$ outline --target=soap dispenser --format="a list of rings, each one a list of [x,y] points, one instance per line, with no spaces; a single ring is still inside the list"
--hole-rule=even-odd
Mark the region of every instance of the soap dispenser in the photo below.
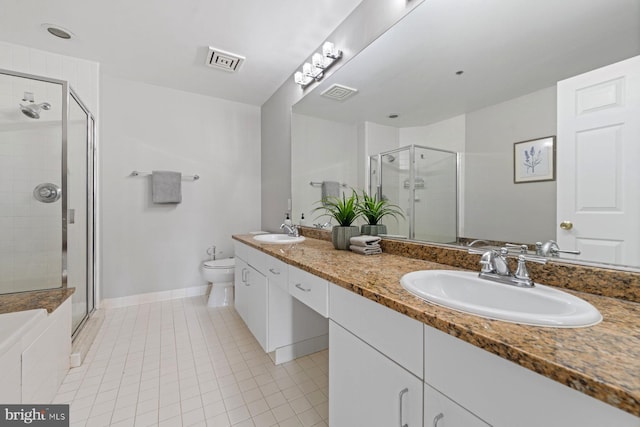
[[[285,217],[284,224],[291,226],[292,224],[292,220],[291,222],[290,216],[288,212],[285,213]]]
[[[305,217],[303,212],[301,215],[301,218],[299,224],[301,226],[305,226],[306,224],[306,222]]]

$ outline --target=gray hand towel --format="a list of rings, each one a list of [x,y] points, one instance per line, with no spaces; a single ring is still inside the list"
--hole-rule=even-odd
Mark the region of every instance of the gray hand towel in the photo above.
[[[164,171],[152,171],[152,202],[158,204],[176,204],[181,203],[181,179],[182,177],[180,172]]]
[[[324,201],[328,198],[340,198],[340,183],[335,181],[323,181],[321,187],[321,200],[323,201],[323,205],[325,204]]]
[[[365,247],[374,245],[379,247],[379,243],[382,239],[380,237],[367,235],[363,235],[350,238],[350,244],[353,245]]]
[[[349,249],[355,253],[356,253],[364,255],[368,255],[381,254],[382,252],[381,248],[379,246],[375,247],[365,247],[361,246],[351,245]]]

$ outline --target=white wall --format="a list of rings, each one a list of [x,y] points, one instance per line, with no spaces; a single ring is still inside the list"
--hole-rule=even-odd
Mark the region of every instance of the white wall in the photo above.
[[[370,181],[369,156],[392,150],[399,147],[399,129],[391,126],[386,126],[371,122],[364,122],[358,125],[358,156],[357,160],[358,168],[358,179],[359,187],[370,191]]]
[[[102,197],[102,297],[111,298],[204,285],[200,275],[200,264],[206,257],[206,248],[214,244],[228,256],[232,253],[231,234],[260,229],[260,200],[261,184],[260,111],[257,107],[140,83],[103,76],[102,83],[101,191]],[[182,203],[177,205],[153,205],[150,200],[150,177],[128,177],[133,171],[174,170],[188,175],[197,174],[201,177],[199,181],[182,181]]]
[[[553,86],[467,114],[466,118],[465,189],[465,237],[529,243],[555,239],[556,199],[556,181],[513,184],[513,143],[547,136],[556,135],[556,88]]]
[[[465,126],[465,116],[464,114],[425,126],[400,128],[399,133],[399,142],[400,146],[405,146],[413,144],[433,148],[458,152],[464,152],[466,135]]]
[[[336,181],[348,185],[341,190],[349,196],[351,187],[359,191],[357,184],[357,169],[356,165],[358,161],[356,140],[357,130],[355,125],[350,125],[297,114],[292,114],[292,143],[291,149],[292,167],[292,220],[297,224],[304,212],[307,226],[313,223],[328,221],[328,217],[319,218],[321,212],[312,211],[321,205],[317,202],[321,200],[321,186],[311,186],[309,182]]]

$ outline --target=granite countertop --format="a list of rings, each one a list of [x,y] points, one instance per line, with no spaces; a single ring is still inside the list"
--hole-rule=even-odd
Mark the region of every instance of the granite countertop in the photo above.
[[[75,288],[58,288],[51,289],[0,295],[0,314],[37,309],[46,309],[48,313],[51,313],[71,296],[75,292]]]
[[[363,256],[347,251],[336,251],[330,242],[309,238],[297,245],[260,244],[249,235],[235,235],[233,238],[277,258],[406,315],[586,394],[640,417],[640,304],[617,299],[573,291],[567,291],[589,302],[600,311],[604,319],[600,324],[586,328],[567,329],[527,326],[482,318],[431,304],[414,296],[402,288],[399,282],[402,275],[412,271],[434,269],[456,269],[451,266],[389,254]]]

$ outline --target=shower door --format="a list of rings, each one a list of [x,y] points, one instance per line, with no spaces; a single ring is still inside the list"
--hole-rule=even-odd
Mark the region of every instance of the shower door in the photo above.
[[[94,307],[94,136],[95,122],[92,115],[74,91],[63,81],[0,69],[0,294],[33,291],[74,286],[75,292],[72,298],[72,324],[74,335]]]
[[[397,220],[390,219],[384,221],[390,236],[442,243],[454,243],[457,239],[457,197],[458,157],[457,153],[433,148],[413,145],[370,156],[370,193],[387,200],[401,208],[406,218]]]
[[[66,218],[63,218],[63,224],[66,228],[67,240],[67,286],[76,288],[72,299],[72,328],[75,332],[94,308],[93,266],[94,262],[93,239],[94,233],[93,190],[93,172],[94,118],[75,92],[71,88],[69,102],[69,113],[67,129],[66,164],[63,159],[63,166],[66,170]]]
[[[62,155],[64,117],[66,113],[66,83],[58,81],[48,81],[0,73],[0,294],[56,288],[63,287],[63,256],[64,236],[62,228],[62,200],[60,192],[63,186]]]

